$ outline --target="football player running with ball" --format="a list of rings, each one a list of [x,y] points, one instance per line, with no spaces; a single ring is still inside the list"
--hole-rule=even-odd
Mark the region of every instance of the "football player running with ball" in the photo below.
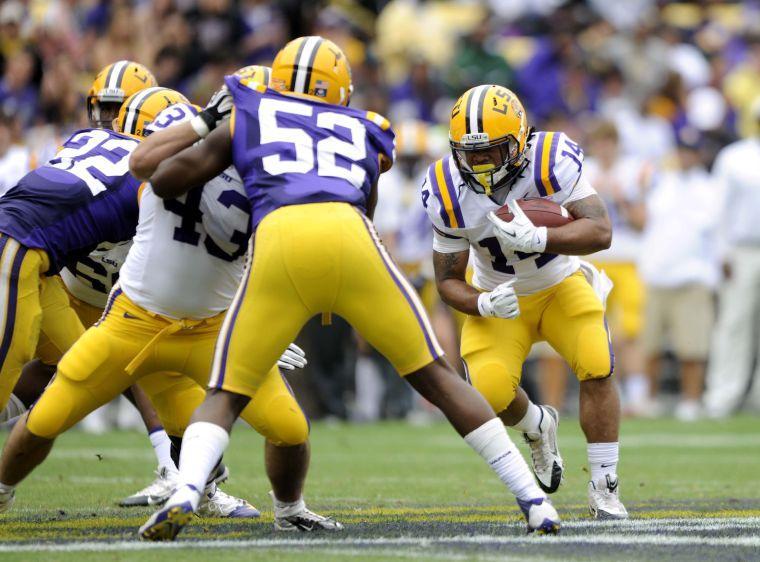
[[[383,353],[414,388],[442,410],[454,427],[488,463],[518,499],[531,531],[554,533],[559,529],[559,516],[533,480],[528,466],[485,400],[447,365],[418,296],[382,247],[372,223],[378,176],[394,163],[394,137],[387,120],[375,113],[347,108],[352,88],[348,62],[339,47],[330,41],[314,35],[289,42],[278,54],[272,66],[271,89],[255,82],[227,76],[226,83],[235,105],[230,120],[220,123],[207,114],[156,135],[148,160],[161,163],[157,166],[141,161],[148,148],[134,154],[130,165],[134,174],[150,179],[157,196],[174,198],[234,165],[242,179],[252,207],[252,224],[255,234],[250,262],[219,336],[209,389],[185,433],[180,460],[180,488],[140,529],[142,539],[171,540],[189,522],[198,505],[203,484],[227,446],[234,421],[260,389],[274,363],[310,317],[321,314],[326,321],[333,312],[348,320],[370,344]]]
[[[450,121],[451,155],[431,164],[420,194],[434,228],[433,256],[437,287],[445,303],[468,315],[462,331],[461,353],[470,382],[481,392],[504,423],[521,431],[531,449],[534,473],[543,490],[552,494],[560,484],[564,468],[557,444],[558,415],[554,408],[532,404],[519,385],[523,363],[534,342],[545,340],[567,361],[580,381],[580,422],[587,439],[591,479],[587,488],[591,515],[601,519],[625,519],[628,515],[618,496],[617,462],[620,408],[617,390],[611,378],[614,362],[604,316],[604,302],[610,287],[607,278],[575,256],[606,249],[611,241],[611,227],[603,202],[583,176],[583,151],[562,132],[537,132],[529,129],[523,107],[516,95],[500,85],[481,85],[464,92],[453,108]],[[560,227],[535,226],[515,201],[538,196],[563,205],[574,220]],[[514,218],[507,223],[493,213],[506,204]],[[475,265],[471,284],[465,278],[469,259]]]

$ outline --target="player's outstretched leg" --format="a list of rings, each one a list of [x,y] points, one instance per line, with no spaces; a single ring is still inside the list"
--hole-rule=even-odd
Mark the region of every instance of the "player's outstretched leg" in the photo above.
[[[561,525],[559,516],[543,491],[537,486],[525,461],[509,437],[501,420],[495,417],[492,408],[478,392],[459,377],[442,358],[406,376],[406,380],[424,397],[440,409],[461,436],[491,467],[500,479],[516,497],[519,505],[525,516],[529,532],[556,534]]]
[[[560,453],[558,445],[557,430],[559,422],[559,414],[554,407],[546,405],[537,405],[531,402],[522,388],[518,387],[515,398],[506,409],[499,414],[504,424],[522,432],[525,441],[530,448],[533,472],[540,487],[548,494],[556,492],[562,481],[564,473],[564,463]]]

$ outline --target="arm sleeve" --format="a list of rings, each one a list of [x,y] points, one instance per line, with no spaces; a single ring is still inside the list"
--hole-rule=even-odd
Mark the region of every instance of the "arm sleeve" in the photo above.
[[[434,234],[433,241],[433,250],[440,253],[456,253],[468,250],[469,248],[469,241],[465,238],[449,234],[434,226],[433,229]]]

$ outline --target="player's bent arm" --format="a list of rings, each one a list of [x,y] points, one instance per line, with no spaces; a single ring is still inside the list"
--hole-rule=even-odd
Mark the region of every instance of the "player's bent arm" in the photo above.
[[[598,195],[594,194],[587,197],[565,204],[566,208],[575,220],[563,226],[547,229],[547,242],[545,252],[570,255],[586,255],[609,248],[612,240],[612,229],[605,205]]]
[[[201,138],[195,131],[189,122],[178,125],[157,131],[145,138],[132,153],[129,160],[130,172],[137,178],[141,180],[149,180],[161,162],[195,143]]]
[[[478,305],[478,298],[481,293],[466,282],[466,270],[469,258],[469,250],[451,253],[444,253],[433,251],[433,258],[436,286],[443,301],[450,306],[468,315],[480,316]]]
[[[151,176],[150,180],[154,193],[161,198],[175,198],[185,193],[195,187],[203,185],[221,173],[232,164],[232,141],[230,133],[229,121],[214,129],[204,140],[185,149],[163,161]]]

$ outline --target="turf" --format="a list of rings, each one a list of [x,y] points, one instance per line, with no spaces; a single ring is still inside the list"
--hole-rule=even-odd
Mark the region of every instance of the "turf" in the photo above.
[[[244,552],[244,559],[289,560],[460,560],[561,559],[633,560],[664,559],[741,560],[760,559],[760,486],[756,485],[760,466],[760,419],[745,417],[723,422],[627,421],[623,425],[620,473],[622,494],[633,520],[624,524],[592,523],[586,514],[585,442],[575,420],[565,419],[560,426],[560,444],[567,468],[565,482],[553,499],[566,524],[560,537],[526,537],[518,509],[489,470],[462,442],[447,425],[415,426],[391,423],[372,425],[315,425],[312,430],[313,458],[307,492],[308,503],[317,511],[329,512],[347,525],[341,535],[276,535],[271,529],[271,513],[262,461],[263,440],[245,427],[236,428],[226,460],[233,473],[225,491],[246,497],[264,511],[260,521],[196,520],[169,549],[184,560],[238,560]],[[60,439],[49,459],[19,489],[13,512],[0,517],[0,559],[5,560],[167,560],[167,547],[135,542],[135,530],[148,516],[150,509],[117,509],[116,501],[148,483],[154,455],[145,436],[121,432],[97,436],[71,432]]]

